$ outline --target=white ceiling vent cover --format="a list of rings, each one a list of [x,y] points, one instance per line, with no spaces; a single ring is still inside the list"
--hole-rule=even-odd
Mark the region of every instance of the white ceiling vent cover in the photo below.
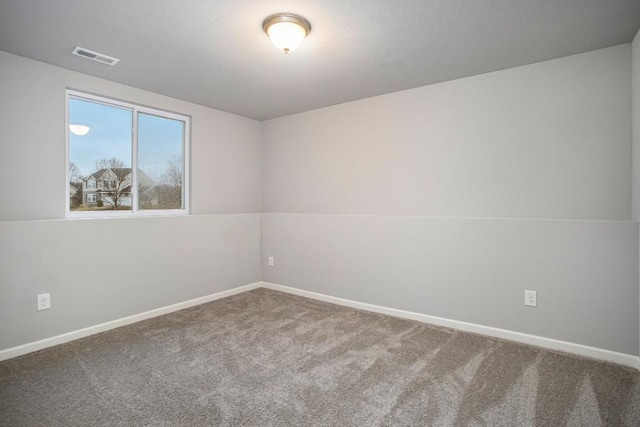
[[[72,54],[88,59],[112,66],[117,64],[119,61],[119,59],[112,57],[93,51],[80,47],[76,47],[72,52]]]

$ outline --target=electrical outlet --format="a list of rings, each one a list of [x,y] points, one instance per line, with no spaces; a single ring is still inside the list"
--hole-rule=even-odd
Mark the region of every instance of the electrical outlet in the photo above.
[[[44,293],[46,294],[41,294],[37,295],[37,311],[45,310],[51,308],[50,294],[48,293]]]
[[[525,305],[527,306],[531,306],[536,307],[537,305],[537,291],[525,290]]]
[[[274,259],[274,257],[273,256],[269,256],[268,259],[268,266],[272,267],[275,266]]]

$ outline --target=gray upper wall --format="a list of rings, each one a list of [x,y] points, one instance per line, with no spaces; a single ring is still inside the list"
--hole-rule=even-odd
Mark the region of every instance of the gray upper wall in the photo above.
[[[633,147],[633,172],[632,187],[633,191],[632,204],[632,219],[636,221],[640,220],[640,30],[634,39],[632,46],[632,91],[633,101],[632,105]]]
[[[633,97],[632,106],[632,123],[633,128],[632,132],[633,142],[633,168],[632,187],[633,191],[632,200],[632,219],[636,221],[640,220],[640,30],[635,37],[632,46],[632,93]],[[640,281],[639,283],[639,296],[640,294]],[[640,330],[640,317],[639,319],[639,332]],[[640,270],[640,261],[638,264]],[[640,347],[638,353],[640,356]]]
[[[546,218],[631,219],[631,58],[629,44],[569,57],[396,93],[269,121],[263,123],[59,68],[0,51],[0,96],[7,101],[0,104],[0,180],[16,184],[0,186],[0,220],[57,219],[64,218],[65,88],[70,87],[193,116],[192,145],[192,214],[259,212],[262,180],[262,211],[324,213]],[[262,164],[260,157],[260,139],[263,143]]]
[[[60,219],[65,217],[65,133],[65,89],[70,88],[192,116],[191,147],[191,213],[198,214],[240,213],[260,212],[260,122],[138,89],[53,66],[0,51],[0,157],[0,198],[2,205],[0,220]]]
[[[274,212],[537,218],[630,220],[631,213],[631,46],[627,44],[560,59],[395,93],[268,121],[263,124],[262,175],[262,211]]]

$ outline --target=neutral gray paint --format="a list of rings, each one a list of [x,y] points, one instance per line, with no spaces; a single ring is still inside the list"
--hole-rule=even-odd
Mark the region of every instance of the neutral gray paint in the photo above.
[[[627,44],[565,58],[429,86],[268,121],[263,124],[262,210],[268,212],[414,215],[591,219],[630,219],[631,180],[631,46]]]
[[[636,36],[632,44],[632,142],[632,150],[633,154],[632,159],[633,164],[632,173],[632,219],[636,221],[640,220],[640,32]]]
[[[56,219],[65,217],[65,89],[70,88],[192,116],[191,143],[192,214],[260,212],[260,122],[89,76],[3,52],[0,53],[0,182],[12,184],[0,186],[0,198],[3,206],[0,210],[0,220]]]
[[[255,282],[260,280],[260,123],[252,120],[133,88],[13,55],[0,51],[0,183],[0,310],[0,350]],[[65,92],[67,87],[189,115],[192,119],[191,217],[65,220]],[[36,313],[36,294],[51,292],[52,309]]]
[[[165,0],[112,0],[103,2],[78,0],[3,0],[0,4],[0,49],[126,84],[261,120],[396,91],[570,55],[630,42],[640,26],[640,3],[636,0],[518,0],[502,1],[402,0],[282,0],[274,3],[257,0],[191,0],[186,2]],[[262,19],[276,12],[302,13],[312,24],[312,32],[300,49],[286,56],[273,47],[261,28]],[[121,62],[113,68],[70,55],[70,51],[77,45],[119,58]]]
[[[263,255],[275,257],[275,268],[263,264],[263,280],[297,288],[347,299],[536,335],[632,354],[638,352],[638,294],[637,247],[638,225],[634,222],[439,218],[417,217],[264,213],[262,217]],[[535,289],[538,293],[538,308],[524,307],[524,289]]]
[[[236,214],[232,215],[209,215],[166,218],[0,222],[0,349],[4,349],[222,291],[255,282],[260,280],[260,214]],[[51,292],[52,309],[36,312],[36,294]]]
[[[635,222],[640,220],[640,31],[634,39],[632,46],[632,91],[633,95],[632,110],[632,123],[633,129],[632,133],[633,143],[633,160],[632,187],[633,191],[632,204],[632,218]],[[640,268],[640,258],[639,260],[639,270]]]
[[[263,280],[339,297],[589,345],[630,354],[638,354],[638,224],[631,220],[631,45],[624,45],[566,58],[406,91],[264,122],[263,130],[263,204]],[[524,289],[538,290],[539,307],[524,307]],[[267,256],[275,256],[276,267],[264,266]]]

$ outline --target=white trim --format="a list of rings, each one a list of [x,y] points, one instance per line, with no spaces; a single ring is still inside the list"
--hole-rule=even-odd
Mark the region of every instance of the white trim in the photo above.
[[[183,168],[182,195],[183,209],[187,214],[191,213],[190,196],[191,193],[190,188],[190,174],[191,162],[190,158],[191,152],[191,117],[188,117],[188,121],[184,121],[183,136],[184,140],[183,149]]]
[[[140,210],[134,213],[132,209],[124,209],[115,211],[111,210],[87,211],[71,211],[65,219],[89,219],[112,218],[126,218],[149,217],[156,217],[161,216],[165,217],[186,216],[190,216],[185,210],[167,209]]]
[[[68,91],[66,91],[65,96],[65,121],[64,125],[65,133],[65,186],[66,190],[65,201],[65,216],[68,216],[70,209],[70,185],[69,162],[69,131],[68,127],[69,123],[69,100]],[[84,204],[84,182],[79,190],[82,194],[82,199]]]
[[[434,316],[349,300],[267,282],[262,282],[262,287],[273,290],[358,309],[426,323],[489,336],[574,354],[615,363],[634,368],[640,370],[640,357],[632,355],[584,345],[492,327]]]
[[[132,112],[131,146],[131,202],[132,214],[137,214],[139,207],[139,199],[138,174],[139,167],[138,164],[138,147],[139,143],[138,138],[138,125],[139,117],[137,108],[135,106]]]
[[[178,303],[122,318],[44,339],[0,351],[0,361],[5,360],[85,337],[148,319],[209,302],[262,287],[260,282],[254,283],[209,295]]]
[[[37,341],[14,347],[0,351],[0,361],[5,360],[123,326],[234,295],[256,289],[261,287],[348,307],[455,329],[508,340],[606,361],[619,364],[640,370],[640,357],[589,346],[497,328],[381,306],[349,300],[267,282],[256,282],[247,285],[137,314]]]

